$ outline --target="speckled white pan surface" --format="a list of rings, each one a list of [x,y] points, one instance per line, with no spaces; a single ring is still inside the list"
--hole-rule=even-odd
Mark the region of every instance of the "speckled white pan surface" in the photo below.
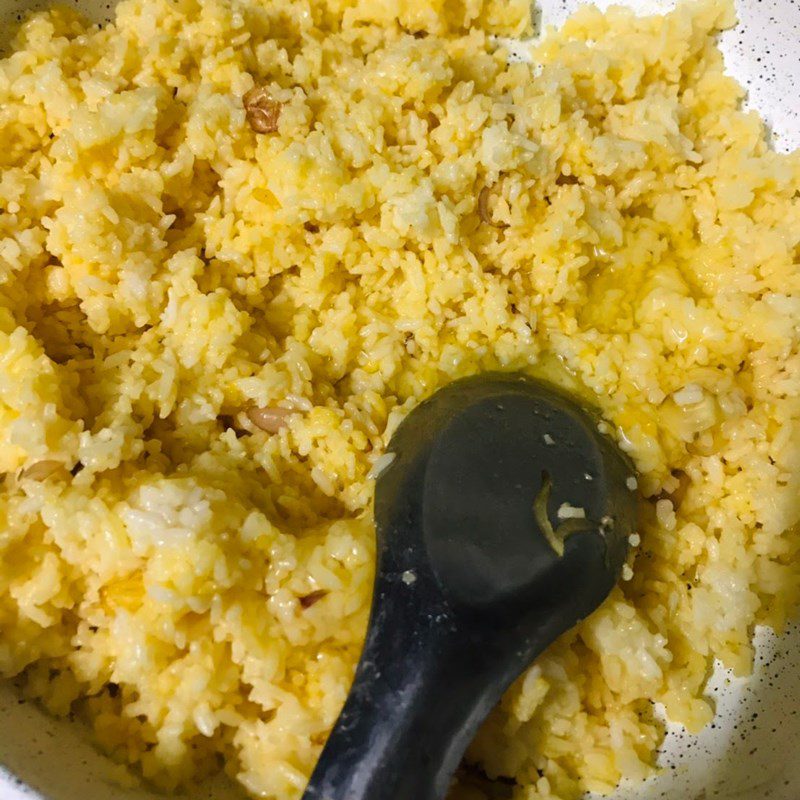
[[[800,626],[796,626],[780,639],[763,629],[757,633],[758,655],[755,675],[747,680],[735,679],[718,669],[708,689],[717,702],[717,720],[698,737],[687,736],[676,726],[670,726],[660,760],[662,773],[646,783],[619,787],[614,800],[799,800],[800,788]],[[111,765],[91,748],[79,726],[48,718],[33,705],[20,703],[11,686],[0,684],[0,800],[156,800],[159,796],[142,789],[122,789],[113,781]],[[748,104],[759,111],[772,127],[775,149],[786,151],[800,147],[800,2],[796,0],[736,0],[741,24],[721,38],[728,69],[749,91]],[[0,47],[10,31],[17,13],[46,5],[48,0],[0,0]],[[574,0],[539,0],[543,24],[559,24],[580,4]],[[231,786],[220,780],[204,787],[189,800],[224,800],[241,797]],[[73,0],[98,22],[112,14],[113,0]],[[628,0],[627,4],[642,12],[663,11],[674,5],[666,0]],[[595,0],[601,8],[612,4],[611,0]]]

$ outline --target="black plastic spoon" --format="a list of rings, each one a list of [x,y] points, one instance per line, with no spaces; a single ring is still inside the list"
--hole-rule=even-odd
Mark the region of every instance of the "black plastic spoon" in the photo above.
[[[456,768],[477,728],[511,682],[562,633],[592,612],[606,597],[619,575],[637,519],[632,467],[613,442],[598,431],[598,419],[552,386],[518,375],[489,374],[454,382],[417,407],[399,427],[388,448],[396,457],[379,476],[376,487],[377,567],[369,628],[352,689],[309,783],[303,800],[439,800],[446,795]]]

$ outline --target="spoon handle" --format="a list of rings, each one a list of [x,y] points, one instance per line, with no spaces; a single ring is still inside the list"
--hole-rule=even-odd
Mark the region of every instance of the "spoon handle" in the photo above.
[[[413,626],[392,619],[392,625],[372,624],[349,698],[330,736],[304,795],[304,800],[440,800],[447,794],[455,768],[480,724],[515,675],[498,680],[495,658],[507,660],[507,654],[475,653],[467,637],[459,635],[447,612],[436,613],[435,605],[420,614],[408,609],[416,620]],[[375,609],[409,607],[408,594],[415,590],[399,582],[381,587],[388,593],[406,594],[405,599],[381,597]],[[491,678],[487,668],[494,662]]]

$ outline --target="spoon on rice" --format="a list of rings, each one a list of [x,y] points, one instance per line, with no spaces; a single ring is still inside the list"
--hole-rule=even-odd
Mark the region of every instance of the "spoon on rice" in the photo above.
[[[598,431],[599,418],[550,385],[519,375],[491,373],[451,383],[412,411],[393,436],[389,450],[395,457],[378,477],[376,488],[377,567],[369,628],[348,700],[327,742],[304,796],[304,800],[438,800],[446,796],[455,770],[477,728],[514,679],[557,637],[595,610],[607,596],[624,566],[629,536],[635,531],[637,512],[633,467],[611,440]]]

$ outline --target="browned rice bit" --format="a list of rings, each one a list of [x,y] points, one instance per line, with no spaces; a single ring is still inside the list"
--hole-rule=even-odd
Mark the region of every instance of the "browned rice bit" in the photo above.
[[[290,409],[279,407],[251,407],[246,410],[247,417],[256,427],[269,433],[276,433],[288,425],[288,417],[294,412]]]
[[[272,98],[266,86],[256,85],[243,96],[243,104],[248,122],[255,133],[270,133],[278,130],[278,123],[282,107],[281,103]]]
[[[328,590],[317,590],[306,595],[299,597],[299,602],[303,609],[308,609],[328,594]]]

